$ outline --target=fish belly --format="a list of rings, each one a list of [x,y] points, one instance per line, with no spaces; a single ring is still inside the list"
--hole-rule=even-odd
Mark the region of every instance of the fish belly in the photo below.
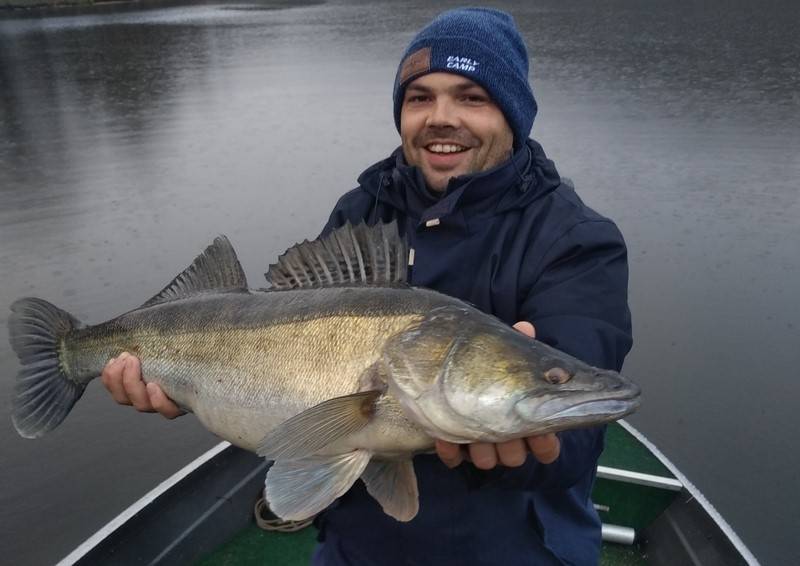
[[[284,321],[259,327],[233,328],[212,332],[202,331],[177,334],[162,341],[158,347],[159,352],[141,351],[143,377],[162,386],[168,396],[195,414],[205,427],[219,436],[242,448],[253,450],[267,433],[287,419],[328,399],[354,393],[370,387],[369,370],[380,358],[385,339],[411,324],[413,317],[367,317],[341,314],[296,322]]]

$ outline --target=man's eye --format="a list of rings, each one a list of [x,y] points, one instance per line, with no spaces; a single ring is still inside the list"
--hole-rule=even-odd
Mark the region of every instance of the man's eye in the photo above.
[[[410,103],[416,103],[423,102],[428,100],[428,97],[424,95],[412,95],[408,97],[407,97],[406,101]]]
[[[472,94],[464,95],[463,100],[468,103],[473,104],[484,104],[487,100],[486,96]]]

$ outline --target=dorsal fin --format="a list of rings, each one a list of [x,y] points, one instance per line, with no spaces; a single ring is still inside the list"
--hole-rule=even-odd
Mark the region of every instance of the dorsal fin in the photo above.
[[[288,249],[268,271],[265,275],[271,290],[281,290],[342,285],[365,285],[388,286],[404,284],[407,278],[408,248],[405,238],[400,238],[396,221],[386,224],[379,223],[372,226],[361,224],[352,226],[349,222],[323,238],[312,241],[307,240]]]
[[[226,236],[220,235],[193,262],[168,285],[161,291],[141,306],[146,307],[184,298],[205,292],[248,292],[246,277],[234,250]]]

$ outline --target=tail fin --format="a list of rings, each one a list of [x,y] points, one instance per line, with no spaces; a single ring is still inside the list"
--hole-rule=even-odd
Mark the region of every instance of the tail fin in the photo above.
[[[17,431],[22,437],[33,438],[42,436],[60,424],[83,393],[85,385],[74,382],[64,371],[59,355],[61,339],[72,329],[80,326],[79,322],[68,313],[41,299],[33,298],[22,298],[11,304],[11,314],[8,325],[11,345],[23,366],[17,376],[12,403],[12,420]]]

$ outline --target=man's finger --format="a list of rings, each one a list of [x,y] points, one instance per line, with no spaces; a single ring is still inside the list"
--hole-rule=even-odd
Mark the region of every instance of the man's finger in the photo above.
[[[497,464],[497,451],[494,444],[488,443],[473,443],[469,445],[469,452],[472,463],[479,469],[488,470],[494,468]]]
[[[132,405],[124,389],[122,381],[122,371],[124,367],[124,358],[121,356],[111,360],[105,366],[101,375],[101,380],[116,403],[124,405]]]
[[[146,383],[146,390],[149,397],[150,403],[153,409],[166,418],[173,419],[186,413],[169,399],[160,387],[155,383]]]
[[[513,328],[530,337],[534,339],[536,334],[534,326],[530,322],[524,321],[520,321],[513,325]]]
[[[141,377],[141,370],[139,360],[134,356],[128,356],[124,361],[124,366],[122,372],[122,382],[126,393],[131,402],[136,409],[142,412],[152,412],[153,410],[143,381]]]
[[[452,469],[461,463],[463,459],[460,445],[436,439],[435,444],[436,452],[445,465]]]
[[[532,436],[525,439],[535,458],[540,462],[544,464],[549,464],[555,461],[560,456],[560,442],[557,436],[553,433],[543,434],[545,435]]]
[[[106,364],[103,369],[101,375],[101,381],[108,390],[108,383],[110,378],[108,373],[110,369],[115,365],[116,358],[111,358]]]
[[[528,451],[525,442],[521,439],[515,439],[505,442],[501,442],[496,445],[496,449],[499,460],[503,465],[510,467],[517,467],[522,465],[525,461]]]

